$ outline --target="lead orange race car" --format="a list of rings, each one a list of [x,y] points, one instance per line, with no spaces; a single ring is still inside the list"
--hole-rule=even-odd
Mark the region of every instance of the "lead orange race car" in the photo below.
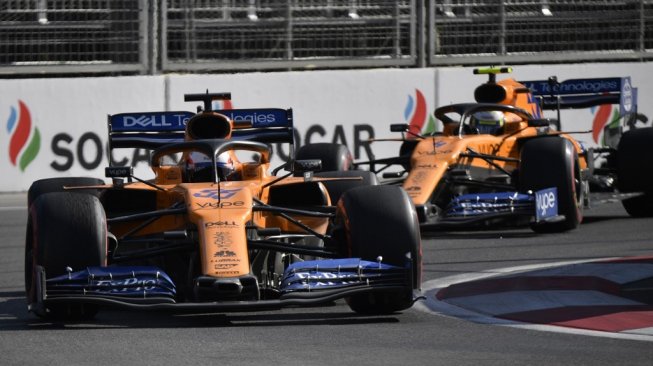
[[[133,310],[166,310],[178,312],[214,312],[267,310],[285,307],[325,305],[344,298],[352,310],[364,314],[386,314],[407,309],[418,299],[421,282],[421,239],[415,209],[405,191],[399,187],[378,185],[370,172],[335,173],[333,177],[317,177],[311,173],[321,168],[320,160],[293,160],[271,171],[269,142],[293,144],[293,121],[291,109],[266,108],[214,111],[212,101],[230,99],[230,93],[207,93],[185,95],[185,100],[203,102],[197,113],[168,111],[114,114],[108,117],[109,148],[150,148],[154,180],[135,177],[132,167],[108,166],[105,171],[112,184],[105,184],[103,179],[82,177],[45,179],[34,182],[28,192],[29,213],[25,249],[25,282],[28,310],[44,318],[87,319],[105,307]]]

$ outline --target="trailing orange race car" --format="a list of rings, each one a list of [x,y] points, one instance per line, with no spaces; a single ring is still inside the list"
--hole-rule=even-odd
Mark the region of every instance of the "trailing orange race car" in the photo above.
[[[509,67],[474,69],[474,74],[488,74],[490,79],[475,89],[475,102],[443,106],[435,109],[435,117],[443,123],[443,131],[423,136],[406,124],[391,125],[391,131],[402,133],[402,143],[398,157],[356,163],[403,187],[408,193],[416,207],[421,225],[425,228],[453,228],[493,224],[528,224],[537,232],[557,232],[576,228],[582,221],[583,209],[590,206],[590,190],[608,191],[619,194],[627,211],[634,216],[653,216],[653,160],[644,158],[653,144],[653,128],[639,128],[637,121],[646,122],[646,118],[637,113],[637,90],[631,86],[629,78],[578,79],[559,82],[553,77],[547,80],[519,82],[511,78],[496,81],[496,74],[512,71]],[[560,129],[559,112],[558,119],[543,118],[542,111],[589,107],[604,104],[620,104],[622,117],[606,127],[605,134],[608,146],[600,148],[588,148]],[[401,172],[385,170],[392,166],[402,166]]]
[[[321,168],[320,160],[292,161],[270,172],[270,143],[293,143],[292,110],[270,108],[212,111],[212,100],[230,98],[230,93],[186,94],[185,101],[203,101],[197,112],[152,112],[109,115],[109,148],[151,148],[151,165],[156,177],[150,181],[135,176],[131,167],[109,166],[105,175],[113,180],[111,185],[94,178],[52,178],[34,182],[28,192],[29,214],[25,249],[25,279],[28,310],[42,317],[89,318],[102,307],[142,310],[165,310],[189,312],[213,312],[275,309],[287,306],[314,306],[345,298],[352,310],[361,313],[389,313],[409,308],[416,299],[421,282],[421,241],[415,209],[403,188],[377,185],[371,172],[334,173],[332,177],[314,177],[312,172]]]

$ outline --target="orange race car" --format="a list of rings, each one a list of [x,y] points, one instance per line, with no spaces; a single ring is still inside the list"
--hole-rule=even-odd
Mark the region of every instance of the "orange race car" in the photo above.
[[[475,89],[476,102],[443,106],[435,109],[435,116],[444,126],[443,131],[427,135],[411,130],[408,124],[391,125],[391,131],[402,133],[399,157],[356,163],[364,166],[406,189],[416,208],[421,225],[425,228],[449,228],[477,226],[495,223],[508,224],[529,224],[535,231],[548,232],[563,231],[576,228],[582,220],[583,209],[590,206],[590,190],[618,192],[628,212],[635,216],[653,216],[653,163],[651,159],[642,159],[653,145],[653,128],[636,128],[636,121],[647,121],[636,109],[637,90],[631,87],[630,78],[580,79],[559,82],[553,77],[548,80],[519,82],[511,78],[496,81],[497,73],[510,72],[510,68],[475,69],[475,74],[488,74],[489,80]],[[588,148],[560,129],[560,119],[543,118],[542,110],[558,110],[566,108],[584,108],[605,104],[620,104],[622,112],[620,118],[607,125],[605,132],[608,147]],[[390,166],[400,166],[402,170],[391,172]]]
[[[212,100],[230,98],[230,93],[208,93],[185,95],[187,101],[203,101],[198,113],[179,112],[126,113],[108,116],[110,148],[151,148],[151,165],[156,177],[151,181],[135,177],[131,167],[110,166],[105,170],[112,184],[93,178],[53,178],[34,182],[28,192],[29,216],[25,252],[25,279],[28,309],[41,317],[84,318],[92,316],[103,306],[142,310],[165,310],[189,312],[213,312],[274,309],[289,306],[316,306],[345,298],[352,310],[362,313],[389,313],[409,308],[416,299],[421,282],[421,243],[416,213],[406,192],[399,187],[377,185],[371,172],[336,173],[330,178],[312,176],[312,171],[320,169],[320,160],[293,161],[269,172],[270,143],[293,143],[292,110],[270,108],[212,111]],[[284,167],[291,172],[277,175]]]

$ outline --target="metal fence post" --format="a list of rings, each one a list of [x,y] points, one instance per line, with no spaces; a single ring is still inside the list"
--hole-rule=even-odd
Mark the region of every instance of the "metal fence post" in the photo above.
[[[286,2],[287,6],[286,7],[286,38],[285,42],[286,56],[286,60],[293,60],[293,49],[292,45],[293,37],[293,23],[292,10],[292,6],[293,0]]]
[[[499,55],[503,56],[506,55],[506,23],[505,4],[503,0],[499,0],[499,16],[500,23],[499,46]]]
[[[139,38],[138,42],[139,52],[139,63],[144,66],[140,74],[149,73],[151,56],[149,49],[150,41],[150,26],[149,5],[147,0],[139,0]]]
[[[413,14],[411,21],[412,25],[416,29],[412,32],[416,33],[416,37],[411,37],[411,39],[416,38],[417,42],[412,48],[416,57],[416,67],[422,68],[426,66],[427,62],[427,52],[430,52],[430,48],[425,44],[427,37],[425,37],[426,29],[431,27],[426,27],[425,20],[427,17],[425,16],[426,8],[425,10],[426,2],[423,0],[415,0],[414,12],[410,12]]]
[[[143,38],[147,37],[149,46],[148,49],[148,61],[147,66],[148,74],[155,75],[158,73],[158,61],[159,45],[158,41],[159,37],[159,24],[158,17],[159,1],[146,0],[147,4],[147,12],[150,25],[147,30],[147,34]]]
[[[168,29],[167,6],[167,1],[162,1],[158,11],[157,15],[159,19],[160,28],[159,35],[159,51],[160,66],[161,70],[166,70],[168,66],[168,48],[167,44],[168,34],[167,29]],[[158,0],[154,0],[155,2]]]
[[[645,11],[644,0],[640,0],[639,3],[640,24],[639,39],[639,50],[637,51],[644,52],[646,51],[645,46],[646,22]]]

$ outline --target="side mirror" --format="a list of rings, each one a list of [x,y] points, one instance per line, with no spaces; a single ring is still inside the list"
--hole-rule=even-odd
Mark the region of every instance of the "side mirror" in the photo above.
[[[540,119],[532,119],[528,121],[528,126],[531,127],[541,127],[558,126],[559,124],[557,120],[555,119],[546,118],[542,118]]]
[[[133,167],[105,167],[105,176],[112,179],[113,185],[117,188],[122,188],[124,185],[125,178],[129,178],[128,179],[130,183],[132,181],[133,173]]]
[[[408,131],[409,127],[409,125],[405,123],[400,123],[402,124],[391,124],[390,127],[390,131],[393,132],[404,132]]]
[[[387,179],[396,178],[401,178],[405,173],[405,171],[401,171],[403,172],[386,172],[382,174],[382,177]]]
[[[132,176],[133,176],[133,167],[106,167],[105,170],[105,177],[112,178],[128,178]]]

